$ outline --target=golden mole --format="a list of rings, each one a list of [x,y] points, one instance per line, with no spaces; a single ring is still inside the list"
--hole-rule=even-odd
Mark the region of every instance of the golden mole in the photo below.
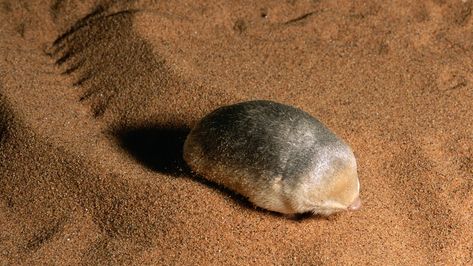
[[[315,118],[298,108],[266,100],[244,102],[218,108],[206,116],[191,130],[184,144],[184,159],[194,172],[209,180],[222,185],[242,195],[255,205],[268,210],[289,215],[310,212],[315,214],[326,215],[345,210],[355,210],[360,208],[361,204],[359,193],[360,186],[357,174],[356,160],[351,148]]]

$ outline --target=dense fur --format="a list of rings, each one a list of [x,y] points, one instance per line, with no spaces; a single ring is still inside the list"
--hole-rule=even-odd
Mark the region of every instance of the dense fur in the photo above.
[[[223,185],[249,198],[251,202],[263,208],[286,214],[300,213],[311,211],[315,213],[328,214],[347,208],[358,196],[359,185],[356,173],[356,164],[354,156],[350,148],[318,120],[299,109],[270,101],[251,101],[219,108],[202,119],[189,134],[184,146],[184,159],[195,172],[210,180]]]

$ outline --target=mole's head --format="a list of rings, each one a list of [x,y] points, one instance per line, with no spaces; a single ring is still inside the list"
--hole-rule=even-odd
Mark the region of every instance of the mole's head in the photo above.
[[[360,185],[357,173],[356,163],[354,159],[349,162],[340,162],[332,163],[330,171],[328,171],[318,178],[316,189],[312,188],[311,192],[308,193],[311,204],[311,210],[314,214],[327,215],[342,211],[353,211],[358,210],[361,206],[361,202],[359,194],[360,189]]]

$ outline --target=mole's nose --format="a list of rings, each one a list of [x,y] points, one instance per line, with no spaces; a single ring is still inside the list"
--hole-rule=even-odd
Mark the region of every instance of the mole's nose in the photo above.
[[[359,197],[359,195],[348,208],[348,210],[353,211],[355,211],[361,208],[361,201]]]

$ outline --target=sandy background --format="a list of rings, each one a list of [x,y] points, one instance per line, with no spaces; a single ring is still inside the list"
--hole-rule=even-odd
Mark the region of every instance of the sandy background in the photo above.
[[[36,1],[0,1],[0,265],[76,265],[231,264],[236,265],[255,264],[394,265],[473,264],[473,0],[391,1],[77,1],[72,0]],[[201,117],[218,106],[250,99],[269,99],[297,106],[317,117],[351,145],[357,155],[364,207],[361,211],[327,218],[307,217],[292,220],[254,208],[239,197],[190,175],[180,159],[182,142],[191,126]]]

